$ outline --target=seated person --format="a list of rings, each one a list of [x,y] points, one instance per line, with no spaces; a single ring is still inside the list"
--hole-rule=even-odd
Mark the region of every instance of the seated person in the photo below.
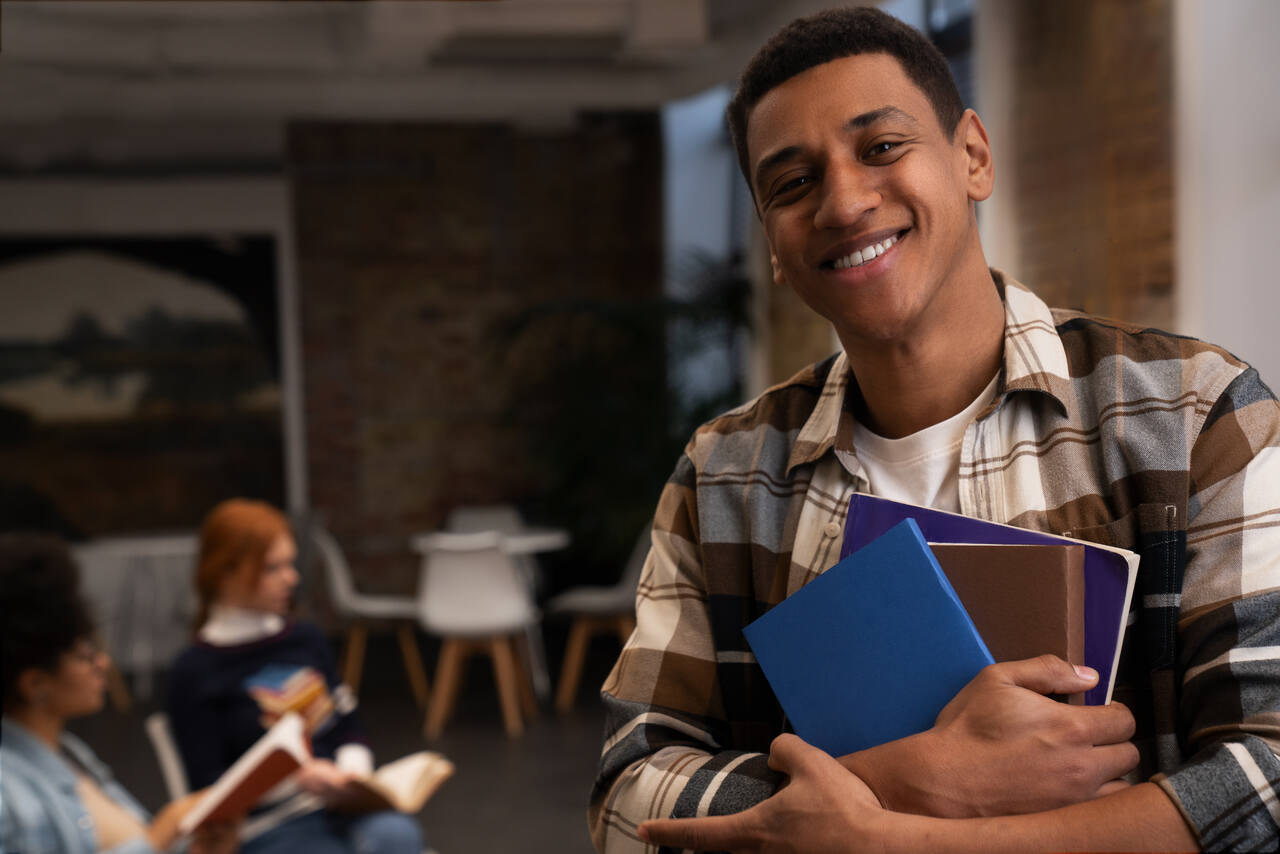
[[[372,757],[353,714],[334,697],[339,685],[328,642],[315,626],[286,619],[299,576],[293,565],[297,549],[287,521],[277,509],[263,502],[233,498],[214,507],[202,524],[195,584],[199,599],[196,643],[182,653],[171,670],[169,708],[173,729],[191,784],[210,785],[287,711],[302,715],[316,757],[280,786],[265,795],[255,814],[285,802],[303,791],[319,797],[326,808],[290,818],[243,844],[246,854],[295,851],[376,854],[420,854],[424,846],[421,831],[413,818],[391,811],[354,815],[342,813],[343,800],[353,794],[350,781],[372,771]]]
[[[3,660],[3,717],[0,744],[0,847],[7,854],[92,854],[98,852],[137,854],[170,850],[179,842],[177,826],[199,794],[170,803],[153,820],[85,743],[65,731],[67,720],[97,712],[103,704],[108,656],[94,641],[94,625],[78,589],[78,574],[67,549],[59,540],[39,535],[5,534],[0,535],[0,612],[3,616],[0,650]],[[199,830],[188,850],[194,854],[228,854],[236,849],[237,826],[218,824]]]

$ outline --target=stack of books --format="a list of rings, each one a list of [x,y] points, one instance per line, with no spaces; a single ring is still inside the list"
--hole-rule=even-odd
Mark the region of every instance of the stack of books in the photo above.
[[[929,729],[943,707],[987,664],[1049,653],[1099,671],[1096,687],[1064,700],[1096,706],[1110,701],[1138,565],[1134,552],[860,494],[851,501],[840,562],[743,629],[745,636],[798,736],[836,757]]]

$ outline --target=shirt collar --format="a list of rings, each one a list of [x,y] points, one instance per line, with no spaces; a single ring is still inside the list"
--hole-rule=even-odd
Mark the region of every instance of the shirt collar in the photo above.
[[[277,634],[284,629],[285,621],[283,617],[274,613],[220,605],[214,605],[211,609],[209,618],[198,632],[199,640],[217,646],[225,646],[249,643]]]
[[[977,417],[982,419],[995,410],[1010,392],[1042,393],[1052,399],[1065,415],[1074,399],[1065,350],[1048,306],[1024,286],[993,267],[991,273],[1002,295],[1005,313],[1003,365],[994,400]],[[846,355],[842,350],[834,360],[818,401],[796,438],[787,466],[788,473],[798,465],[815,462],[833,448],[849,451],[853,448],[854,419],[845,400],[853,378]]]
[[[33,766],[45,778],[60,786],[75,786],[75,776],[69,764],[47,745],[24,727],[8,717],[4,717],[0,723],[0,735],[4,748]],[[97,781],[101,782],[109,777],[108,769],[85,744],[70,733],[64,732],[59,736],[59,746],[81,766]]]

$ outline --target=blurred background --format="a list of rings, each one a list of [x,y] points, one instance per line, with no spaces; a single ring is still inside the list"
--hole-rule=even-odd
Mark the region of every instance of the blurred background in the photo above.
[[[579,584],[614,584],[691,429],[836,349],[829,327],[769,280],[766,249],[722,117],[735,77],[755,50],[787,20],[832,4],[799,0],[395,0],[237,2],[5,0],[0,6],[0,527],[54,530],[80,544],[189,532],[216,501],[239,494],[267,499],[333,534],[361,592],[412,597],[420,567],[411,538],[443,527],[457,507],[508,505],[528,524],[565,531],[569,546],[537,555],[540,603]],[[1057,304],[1207,338],[1252,362],[1270,382],[1280,377],[1279,302],[1268,251],[1280,216],[1280,111],[1275,105],[1280,4],[1263,0],[893,0],[879,5],[930,35],[952,63],[965,100],[980,111],[996,150],[997,190],[978,210],[988,259]],[[461,767],[422,819],[439,850],[589,850],[584,813],[603,719],[591,698],[618,648],[614,638],[593,643],[571,713],[542,715],[516,742],[503,737],[491,685],[476,673],[441,746]],[[146,583],[173,593],[138,602],[136,572],[97,585],[107,635],[123,645],[120,622],[150,621],[148,648],[113,649],[136,693],[131,712],[110,711],[83,725],[129,787],[158,806],[163,794],[137,722],[157,695],[149,683],[187,638],[186,565]],[[362,702],[388,759],[422,741],[389,634],[372,635]],[[337,650],[348,621],[319,569],[306,573],[302,612],[333,630]],[[566,647],[567,621],[547,621],[543,637],[552,676]],[[429,662],[436,641],[418,633]]]

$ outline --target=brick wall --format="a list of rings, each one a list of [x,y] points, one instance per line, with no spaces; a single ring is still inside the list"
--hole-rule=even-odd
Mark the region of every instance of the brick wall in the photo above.
[[[1001,6],[1015,18],[1010,27],[1014,42],[1013,102],[1016,186],[998,182],[997,192],[1016,192],[1017,230],[1023,278],[1051,303],[1165,328],[1173,323],[1172,11],[1168,0],[1073,0],[1069,2],[1023,2]]]
[[[363,590],[411,591],[418,566],[406,543],[412,533],[437,527],[454,504],[544,501],[545,474],[530,461],[528,426],[512,408],[521,367],[553,359],[566,342],[536,329],[514,341],[503,336],[513,318],[577,299],[621,305],[651,301],[661,290],[661,151],[658,121],[652,114],[586,118],[572,128],[537,134],[499,125],[354,124],[304,123],[291,126],[288,143],[298,263],[310,501],[348,551]],[[634,368],[661,381],[661,360]]]

